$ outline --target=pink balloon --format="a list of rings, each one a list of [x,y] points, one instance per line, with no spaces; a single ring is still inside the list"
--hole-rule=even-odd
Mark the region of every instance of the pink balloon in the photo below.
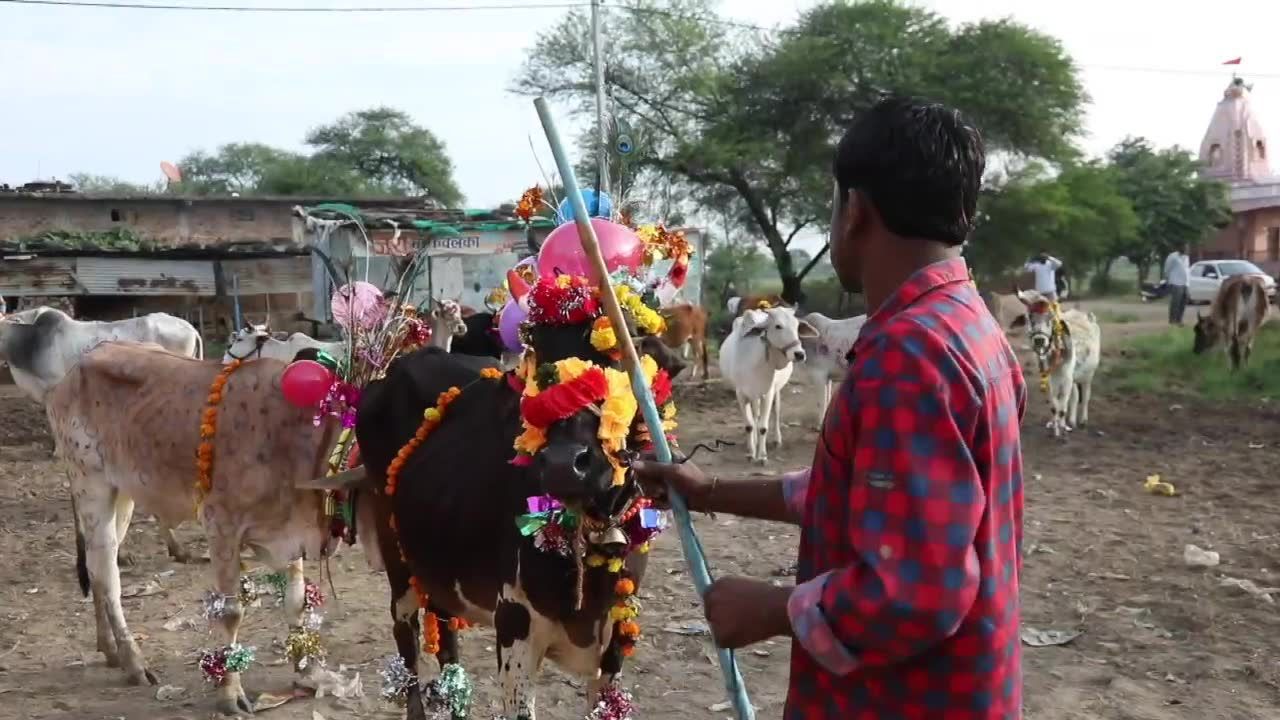
[[[520,352],[523,347],[519,337],[519,326],[527,316],[527,312],[517,303],[513,300],[509,300],[502,310],[499,319],[499,335],[503,344],[509,352]]]
[[[355,328],[368,329],[377,326],[384,318],[386,310],[382,302],[383,295],[377,287],[367,282],[356,281],[335,290],[331,298],[331,309],[335,322],[349,330]]]
[[[324,400],[335,377],[333,373],[318,362],[307,360],[299,360],[288,364],[281,377],[281,389],[287,401],[300,408],[315,408]]]
[[[571,221],[556,228],[545,239],[538,256],[538,272],[542,277],[558,273],[592,277],[590,264],[580,242],[577,224]],[[606,266],[610,273],[624,267],[634,272],[639,270],[643,262],[644,252],[643,244],[636,233],[625,226],[600,218],[591,218]]]

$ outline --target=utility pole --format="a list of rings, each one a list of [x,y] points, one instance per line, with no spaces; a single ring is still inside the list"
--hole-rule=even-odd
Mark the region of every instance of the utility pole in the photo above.
[[[601,0],[591,0],[591,13],[593,56],[597,109],[597,142],[598,176],[596,185],[597,197],[595,208],[590,208],[594,212],[598,212],[600,203],[600,194],[608,192],[609,186],[609,148],[607,128],[605,122],[605,102],[606,98],[604,68],[602,56],[601,8]]]

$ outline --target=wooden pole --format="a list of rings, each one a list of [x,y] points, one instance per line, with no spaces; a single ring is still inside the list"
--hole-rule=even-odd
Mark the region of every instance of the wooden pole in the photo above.
[[[620,346],[623,363],[629,374],[633,390],[654,443],[659,462],[672,462],[672,455],[652,393],[641,369],[637,353],[609,278],[609,274],[577,182],[576,175],[564,147],[545,98],[539,97],[534,102],[562,179],[566,195],[572,205],[581,243],[591,265],[602,301]],[[669,495],[685,558],[696,589],[700,596],[704,596],[711,583],[711,573],[704,552],[693,528],[686,501],[673,488],[669,488]],[[739,720],[755,720],[754,709],[750,702],[732,649],[716,648],[727,692]]]

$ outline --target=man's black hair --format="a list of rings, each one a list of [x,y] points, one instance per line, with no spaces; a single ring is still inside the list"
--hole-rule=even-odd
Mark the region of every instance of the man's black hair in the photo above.
[[[887,228],[896,235],[934,240],[953,246],[962,244],[973,230],[981,180],[985,167],[985,153],[980,133],[955,110],[942,105],[904,97],[888,97],[860,115],[839,143],[834,164],[835,177],[844,203],[851,188],[862,192],[877,210]]]

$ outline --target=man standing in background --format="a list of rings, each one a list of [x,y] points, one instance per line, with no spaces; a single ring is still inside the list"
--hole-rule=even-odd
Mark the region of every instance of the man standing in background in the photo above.
[[[1186,244],[1174,249],[1166,258],[1163,269],[1165,279],[1169,286],[1169,324],[1181,326],[1188,298],[1189,261]]]
[[[1056,258],[1049,255],[1043,249],[1038,255],[1034,257],[1025,264],[1024,269],[1034,274],[1034,289],[1043,296],[1055,302],[1058,298],[1056,276],[1057,271],[1062,267],[1062,262]]]

